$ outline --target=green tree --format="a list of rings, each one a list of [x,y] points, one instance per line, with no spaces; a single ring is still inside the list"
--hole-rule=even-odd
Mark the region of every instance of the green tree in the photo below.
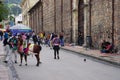
[[[8,17],[9,13],[9,8],[6,6],[8,5],[6,5],[2,2],[0,2],[0,22],[4,19],[6,19]]]
[[[14,14],[15,16],[21,13],[21,8],[15,5],[12,5],[10,8],[10,14]]]

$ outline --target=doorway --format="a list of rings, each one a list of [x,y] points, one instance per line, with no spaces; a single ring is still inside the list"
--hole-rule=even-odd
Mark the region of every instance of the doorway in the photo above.
[[[79,0],[78,9],[78,45],[82,46],[84,43],[84,0]]]

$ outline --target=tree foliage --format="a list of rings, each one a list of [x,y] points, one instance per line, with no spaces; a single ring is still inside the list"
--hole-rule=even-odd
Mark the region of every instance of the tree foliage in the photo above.
[[[0,22],[4,19],[5,19],[9,16],[7,15],[11,15],[14,14],[15,16],[21,13],[21,9],[19,5],[21,1],[22,0],[3,0],[3,2],[0,0]]]
[[[21,13],[20,2],[23,0],[4,0],[5,4],[7,4],[8,8],[9,6],[10,11],[10,15],[12,15],[12,14],[16,16],[20,14]]]
[[[0,5],[0,22],[4,19],[6,19],[8,17],[9,13],[9,8],[8,8],[6,4],[5,6],[5,4],[1,2]]]
[[[10,14],[12,14],[17,15],[21,13],[21,8],[17,5],[15,5],[9,4]]]
[[[14,4],[12,3],[17,4],[21,4],[19,3],[23,0],[4,0],[5,3],[10,4]]]

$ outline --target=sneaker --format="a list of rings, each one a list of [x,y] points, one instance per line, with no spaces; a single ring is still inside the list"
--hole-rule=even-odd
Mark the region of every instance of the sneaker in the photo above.
[[[27,63],[24,65],[27,66]]]
[[[22,64],[18,65],[21,66],[22,66]]]
[[[17,63],[17,61],[14,62]]]
[[[3,61],[4,63],[8,63],[8,61]]]
[[[59,56],[56,58],[60,59]]]

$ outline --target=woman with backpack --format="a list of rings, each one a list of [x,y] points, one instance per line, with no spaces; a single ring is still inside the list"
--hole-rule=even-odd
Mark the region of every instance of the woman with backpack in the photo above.
[[[52,42],[53,42],[53,46],[54,54],[54,59],[56,59],[56,53],[57,55],[58,60],[60,57],[59,56],[60,44],[60,38],[59,40],[58,35],[55,35]]]

